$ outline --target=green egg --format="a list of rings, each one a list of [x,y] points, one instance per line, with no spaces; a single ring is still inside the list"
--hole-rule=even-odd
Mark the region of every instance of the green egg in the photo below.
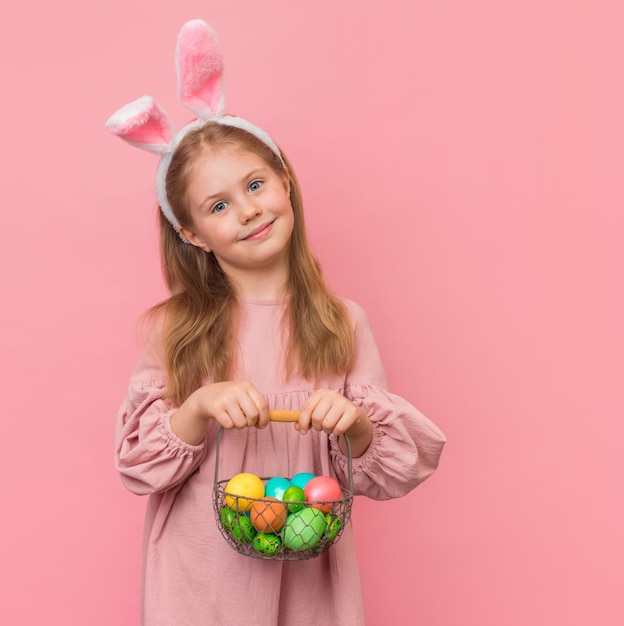
[[[277,535],[268,533],[258,533],[253,540],[253,548],[258,552],[263,554],[272,555],[276,554],[281,548],[282,543],[280,539]]]
[[[292,485],[283,492],[282,501],[287,505],[290,512],[293,513],[300,511],[304,508],[306,499],[304,489],[296,485]]]
[[[295,551],[301,551],[315,548],[319,543],[325,532],[327,527],[327,522],[324,515],[320,510],[309,507],[289,515],[282,531],[283,544],[289,549]]]
[[[247,544],[251,543],[255,536],[257,531],[253,526],[249,518],[244,515],[240,515],[232,522],[231,529],[231,533],[239,543]]]
[[[327,524],[327,531],[325,536],[325,540],[329,541],[333,540],[340,531],[343,525],[340,517],[327,514],[325,517]]]
[[[224,528],[229,531],[232,529],[232,526],[237,516],[236,512],[225,505],[220,512],[220,521]]]

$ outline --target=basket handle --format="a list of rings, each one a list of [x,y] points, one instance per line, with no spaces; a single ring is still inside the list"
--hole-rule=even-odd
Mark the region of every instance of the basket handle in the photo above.
[[[298,421],[300,413],[299,411],[291,410],[270,410],[269,413],[270,421],[275,422],[293,423]]]
[[[300,412],[293,410],[269,410],[270,422],[294,423],[298,421]],[[342,436],[347,449],[348,467],[348,490],[353,496],[352,454],[350,441],[346,433]],[[217,435],[216,444],[214,484],[214,490],[218,490],[218,476],[219,460],[220,442],[225,428],[220,427]]]

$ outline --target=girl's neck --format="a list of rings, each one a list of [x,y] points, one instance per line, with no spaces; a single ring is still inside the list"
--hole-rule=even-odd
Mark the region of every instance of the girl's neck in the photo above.
[[[236,288],[239,297],[244,300],[267,301],[274,301],[283,299],[287,294],[287,272],[278,272],[272,270],[268,272],[256,271],[258,272],[244,272],[244,274],[230,277]]]

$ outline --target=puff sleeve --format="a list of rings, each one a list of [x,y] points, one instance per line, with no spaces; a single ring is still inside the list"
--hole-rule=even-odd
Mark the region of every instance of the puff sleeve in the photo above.
[[[363,408],[372,421],[373,430],[371,443],[363,455],[352,460],[355,495],[364,495],[380,501],[405,495],[432,474],[437,467],[446,440],[441,430],[405,399],[388,391],[384,370],[377,345],[366,313],[356,304],[347,301],[354,323],[356,347],[352,366],[347,376],[344,395],[357,405]],[[337,444],[336,438],[332,436],[331,452],[333,465],[340,480],[346,485],[347,460]]]
[[[176,408],[165,397],[167,381],[165,371],[147,349],[142,355],[130,380],[127,395],[120,409],[117,420],[115,442],[115,462],[123,483],[131,492],[141,495],[162,492],[176,487],[185,481],[197,468],[206,454],[206,439],[200,445],[191,445],[179,439],[171,429],[170,419]]]

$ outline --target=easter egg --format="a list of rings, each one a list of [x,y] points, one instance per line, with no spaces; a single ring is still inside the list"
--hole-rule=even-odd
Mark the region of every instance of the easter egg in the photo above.
[[[250,520],[256,530],[265,533],[277,533],[283,526],[286,520],[287,514],[287,505],[275,498],[265,498],[267,499],[253,501],[250,511]]]
[[[302,510],[304,507],[304,503],[306,499],[304,490],[300,487],[293,485],[291,485],[284,493],[282,498],[283,502],[287,504],[289,512],[296,512]]]
[[[291,484],[289,480],[283,477],[273,477],[266,482],[265,489],[265,496],[268,497],[276,498],[282,501],[284,492]]]
[[[328,541],[332,541],[340,531],[342,528],[342,519],[337,516],[333,516],[329,513],[325,515],[327,525],[327,530],[324,538]]]
[[[342,497],[342,491],[338,482],[334,479],[328,476],[317,476],[309,481],[304,489],[305,497],[308,502],[316,502],[320,503],[309,505],[320,510],[324,513],[328,513],[334,504],[328,501],[340,500]]]
[[[237,516],[236,512],[225,505],[220,512],[220,521],[224,528],[231,530],[232,525]]]
[[[303,489],[309,481],[315,477],[314,473],[306,472],[302,472],[295,475],[290,479],[290,483]]]
[[[258,533],[253,540],[252,545],[255,550],[260,553],[270,555],[276,554],[281,548],[282,543],[280,538],[275,534]]]
[[[225,494],[225,504],[232,509],[246,512],[251,509],[252,502],[245,498],[262,498],[264,495],[264,484],[258,476],[250,473],[240,473],[231,478],[227,483],[224,490]]]
[[[319,509],[305,507],[303,510],[290,514],[287,519],[282,534],[284,546],[291,550],[296,551],[312,549],[318,545],[327,527],[325,516]]]
[[[252,542],[256,534],[256,530],[247,516],[243,515],[239,515],[232,523],[231,528],[231,533],[239,543],[248,544]]]

